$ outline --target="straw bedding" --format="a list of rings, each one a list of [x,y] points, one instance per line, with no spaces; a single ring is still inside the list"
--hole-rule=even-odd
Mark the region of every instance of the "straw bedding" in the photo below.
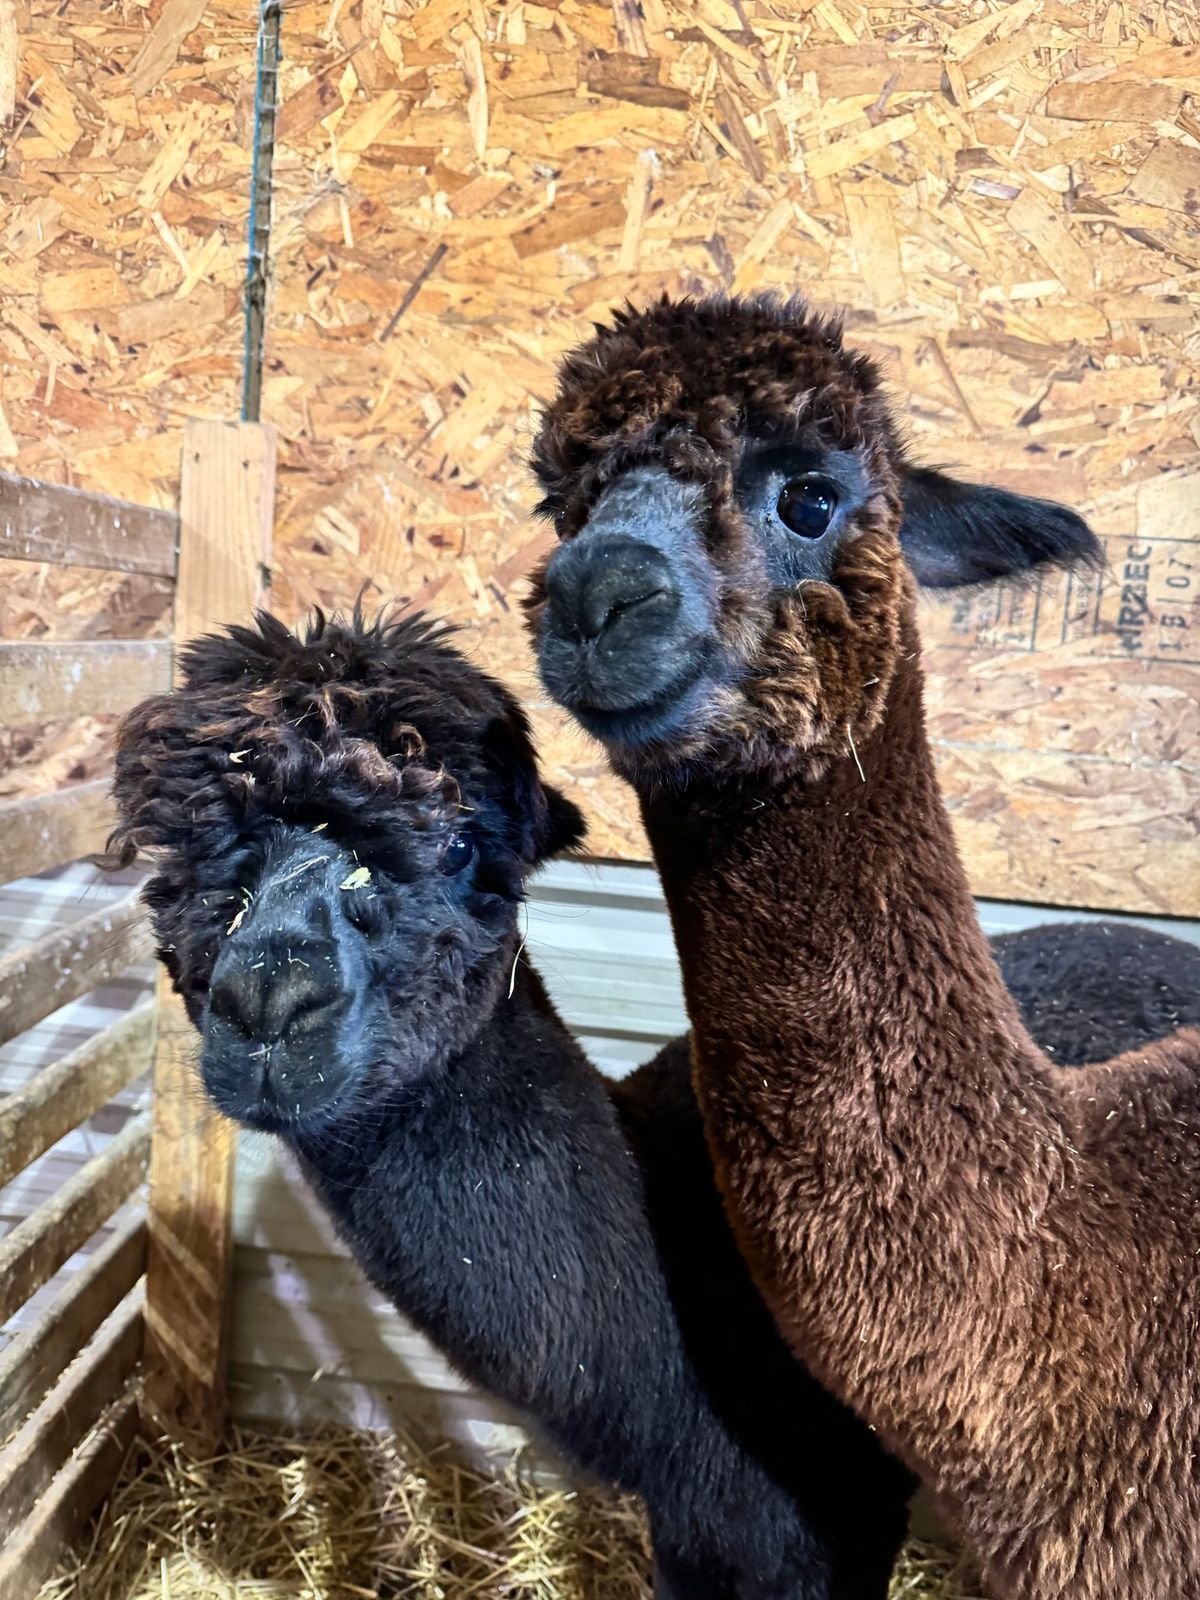
[[[220,1454],[198,1464],[166,1442],[135,1446],[109,1501],[71,1560],[42,1590],[39,1600],[467,1600],[647,1600],[648,1543],[637,1503],[596,1490],[569,1491],[533,1487],[519,1479],[514,1461],[501,1476],[487,1476],[457,1464],[446,1450],[425,1451],[411,1440],[330,1428],[300,1437],[232,1429]],[[893,1584],[892,1600],[976,1600],[981,1592],[953,1557],[914,1542],[907,1547]]]

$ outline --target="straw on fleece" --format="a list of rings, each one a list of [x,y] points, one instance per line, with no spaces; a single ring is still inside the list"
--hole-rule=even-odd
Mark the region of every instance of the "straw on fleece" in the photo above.
[[[463,1467],[443,1448],[429,1452],[406,1438],[327,1428],[301,1437],[232,1429],[221,1453],[199,1464],[166,1440],[134,1447],[111,1497],[72,1558],[42,1590],[38,1600],[649,1600],[649,1548],[640,1504],[603,1491],[542,1489],[519,1480],[515,1459],[495,1478]],[[981,1593],[955,1558],[910,1542],[893,1581],[892,1600],[982,1600]]]

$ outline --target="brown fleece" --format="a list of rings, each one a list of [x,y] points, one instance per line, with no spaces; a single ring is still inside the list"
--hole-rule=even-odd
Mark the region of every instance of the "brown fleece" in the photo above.
[[[661,307],[597,340],[566,371],[534,456],[564,537],[579,528],[598,487],[631,458],[693,465],[710,496],[709,553],[731,589],[724,638],[750,679],[670,748],[620,752],[619,769],[635,783],[671,909],[694,1033],[696,1079],[720,1181],[746,1258],[794,1351],[928,1481],[982,1563],[991,1593],[1013,1600],[1200,1600],[1200,1431],[1195,1360],[1200,1349],[1200,1032],[1191,1029],[1103,1066],[1061,1071],[1027,1035],[983,940],[937,784],[924,724],[914,592],[898,553],[895,475],[904,459],[861,360],[837,354],[796,309],[731,306],[676,317]],[[834,443],[860,442],[879,490],[832,583],[779,603],[766,597],[728,485],[737,437],[710,438],[709,415],[729,430],[761,431],[775,418],[828,427]]]

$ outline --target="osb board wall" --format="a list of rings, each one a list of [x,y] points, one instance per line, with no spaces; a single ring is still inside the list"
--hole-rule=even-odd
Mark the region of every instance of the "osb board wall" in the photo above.
[[[917,441],[930,457],[1086,507],[1108,539],[1111,571],[1101,595],[1080,587],[927,608],[931,699],[944,779],[977,890],[991,895],[1195,914],[1200,908],[1200,852],[1195,851],[1200,405],[1196,382],[1200,166],[1200,21],[1190,0],[1151,6],[1045,0],[860,5],[851,0],[686,0],[485,4],[483,0],[294,0],[286,5],[264,414],[283,434],[275,600],[285,612],[370,591],[424,601],[465,623],[478,657],[529,693],[551,768],[590,808],[595,851],[635,857],[645,851],[628,802],[592,747],[562,726],[535,693],[517,611],[522,575],[545,538],[530,521],[522,457],[557,356],[617,299],[663,289],[798,287],[849,307],[851,332],[883,358]],[[193,0],[126,14],[135,29],[202,18],[152,92],[176,104],[208,87],[210,60],[230,69],[218,97],[230,122],[249,104],[229,52],[250,49],[225,10]],[[166,342],[180,406],[214,406],[218,379]],[[232,154],[222,142],[202,193],[231,205]],[[202,364],[233,351],[200,331],[180,344]],[[135,384],[119,394],[138,441],[150,406]],[[83,52],[62,69],[69,93],[88,76]],[[143,258],[153,259],[152,234],[133,216]],[[39,305],[39,325],[58,336],[57,311]]]
[[[1088,505],[1108,539],[1112,574],[1100,598],[1079,583],[1032,598],[994,595],[926,610],[933,722],[949,796],[977,889],[991,895],[1196,914],[1200,909],[1200,854],[1195,841],[1200,666],[1200,396],[1195,377],[1200,270],[1200,19],[1193,4],[858,4],[853,0],[642,0],[641,4],[367,0],[335,7],[310,1],[286,8],[266,407],[285,437],[279,590],[290,609],[347,595],[365,582],[427,602],[465,622],[478,656],[530,695],[550,766],[589,805],[596,852],[639,856],[645,849],[627,798],[590,745],[562,728],[533,685],[517,609],[522,575],[546,538],[530,521],[522,456],[556,357],[619,297],[685,289],[797,286],[850,307],[853,335],[882,356],[921,448],[999,481]]]
[[[153,0],[147,5],[95,0],[9,0],[0,15],[0,468],[154,504],[176,504],[182,423],[187,414],[237,415],[242,371],[240,291],[244,270],[256,26],[251,0]],[[148,637],[169,632],[169,585],[157,579],[0,561],[0,638]],[[99,776],[107,762],[108,718],[0,731],[0,799]]]

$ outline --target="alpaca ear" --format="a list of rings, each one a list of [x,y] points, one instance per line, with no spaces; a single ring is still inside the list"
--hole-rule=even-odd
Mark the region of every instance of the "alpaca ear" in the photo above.
[[[586,831],[582,812],[552,786],[541,781],[528,719],[516,702],[506,695],[507,705],[504,714],[492,720],[484,732],[482,744],[492,770],[502,779],[505,795],[502,806],[516,851],[530,866],[579,844]]]
[[[1082,566],[1098,569],[1103,565],[1103,547],[1082,518],[1063,505],[998,488],[962,483],[933,468],[905,468],[901,488],[904,512],[899,541],[908,564],[921,587],[949,588],[1022,576],[1047,567],[1068,568]]]
[[[551,785],[543,785],[546,807],[546,820],[538,851],[538,859],[543,860],[560,854],[579,845],[586,835],[586,823],[580,808]]]

